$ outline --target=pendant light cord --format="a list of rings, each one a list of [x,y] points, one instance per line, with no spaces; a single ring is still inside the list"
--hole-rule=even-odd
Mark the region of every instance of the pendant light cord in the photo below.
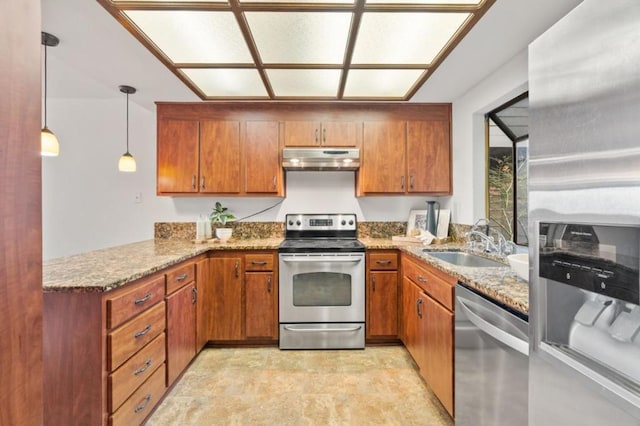
[[[47,128],[47,46],[45,43],[44,54],[44,128]]]
[[[126,96],[126,152],[129,153],[129,102],[128,100],[129,94],[127,91]]]

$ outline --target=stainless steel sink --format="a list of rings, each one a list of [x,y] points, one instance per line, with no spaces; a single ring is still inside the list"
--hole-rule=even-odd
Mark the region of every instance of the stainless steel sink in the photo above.
[[[423,252],[428,255],[457,266],[470,267],[507,267],[507,265],[497,261],[492,260],[472,254],[463,252],[439,251],[430,251],[427,249],[423,249]]]

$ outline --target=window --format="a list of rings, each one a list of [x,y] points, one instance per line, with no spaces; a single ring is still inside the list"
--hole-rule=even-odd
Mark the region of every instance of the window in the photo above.
[[[520,245],[528,245],[528,217],[527,170],[529,137],[528,124],[528,91],[513,99],[486,114],[485,121],[487,136],[487,216],[494,225],[498,227],[505,236]]]

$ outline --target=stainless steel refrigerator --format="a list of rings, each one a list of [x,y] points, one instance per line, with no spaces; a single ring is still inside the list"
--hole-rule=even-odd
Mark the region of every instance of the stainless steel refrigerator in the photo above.
[[[529,46],[530,143],[529,160],[530,300],[529,425],[640,425],[640,308],[639,304],[640,212],[640,0],[586,0]]]

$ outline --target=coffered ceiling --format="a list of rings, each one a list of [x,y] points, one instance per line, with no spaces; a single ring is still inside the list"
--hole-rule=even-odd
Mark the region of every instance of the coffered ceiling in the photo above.
[[[446,57],[496,0],[325,0],[321,2],[313,0],[170,0],[140,0],[136,1],[98,0],[100,4],[203,100],[242,99],[409,100]]]

